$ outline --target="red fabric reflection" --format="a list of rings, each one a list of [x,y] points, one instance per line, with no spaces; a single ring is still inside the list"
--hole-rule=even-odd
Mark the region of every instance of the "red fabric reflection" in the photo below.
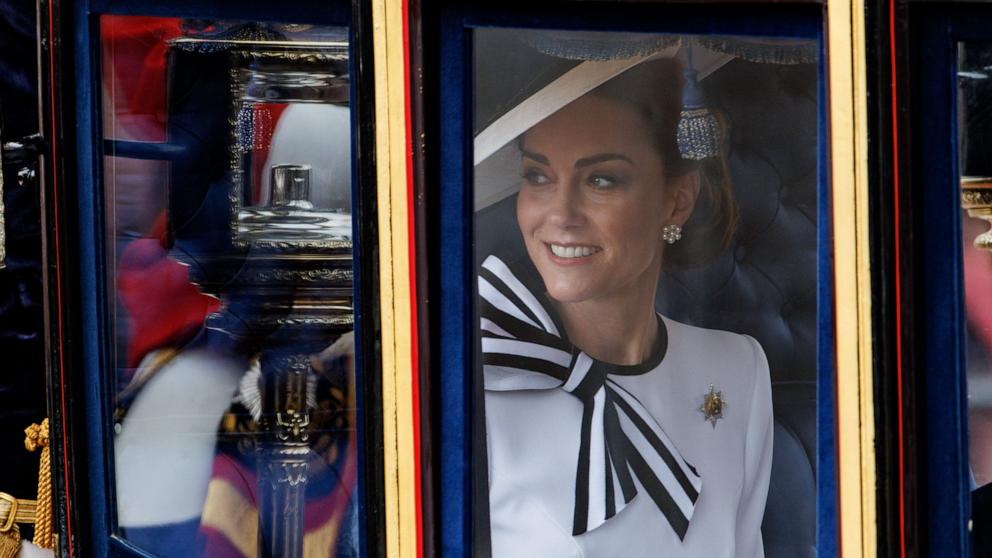
[[[975,248],[972,243],[975,237],[987,230],[986,222],[963,215],[962,220],[963,246],[963,266],[966,314],[969,331],[986,355],[992,355],[992,291],[989,287],[992,280],[992,253]],[[968,368],[969,396],[968,406],[969,410],[968,424],[970,465],[978,487],[992,482],[992,410],[989,406],[987,396],[982,395],[981,383],[988,384],[992,365],[987,360],[970,359],[967,364]]]
[[[165,141],[167,137],[167,42],[181,35],[180,18],[104,15],[100,19],[103,56],[103,85],[106,104],[104,108],[106,134],[114,138],[143,141]],[[187,268],[169,257],[166,242],[166,220],[163,212],[155,222],[144,238],[131,242],[124,250],[118,265],[118,293],[129,318],[128,329],[127,366],[132,369],[138,366],[142,358],[153,350],[168,346],[180,346],[197,332],[207,314],[219,309],[219,300],[202,294],[190,281]]]
[[[983,222],[977,220],[964,217],[963,227],[965,247],[963,251],[965,296],[968,322],[972,325],[972,331],[979,338],[986,349],[992,350],[992,291],[988,287],[989,276],[992,272],[992,256],[987,252],[976,249],[971,245],[971,241],[984,230]]]
[[[127,365],[131,368],[137,367],[144,356],[153,350],[164,347],[180,347],[197,333],[207,315],[220,309],[220,303],[217,298],[203,294],[189,279],[189,268],[169,257],[169,250],[165,244],[166,221],[164,213],[157,220],[148,237],[131,242],[123,252],[118,267],[118,293],[122,303],[129,316],[129,344],[127,350]]]
[[[106,97],[112,99],[113,107],[105,107],[105,115],[113,115],[112,129],[114,137],[148,141],[166,141],[167,50],[169,41],[181,35],[180,18],[170,18],[106,15],[101,17],[101,33],[104,58],[103,74]]]

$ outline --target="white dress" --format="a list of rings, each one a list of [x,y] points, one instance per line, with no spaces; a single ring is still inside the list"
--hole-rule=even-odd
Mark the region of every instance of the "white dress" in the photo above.
[[[690,326],[662,317],[668,341],[659,365],[635,375],[610,375],[610,379],[637,398],[685,460],[699,473],[701,487],[683,541],[641,485],[634,499],[605,522],[581,534],[572,535],[583,402],[563,389],[519,389],[504,391],[489,389],[503,377],[513,377],[515,369],[487,365],[485,403],[487,433],[491,539],[494,558],[555,557],[763,557],[760,529],[768,489],[772,457],[773,424],[770,382],[767,362],[759,344],[749,336]],[[722,417],[713,426],[700,409],[712,385],[726,403]]]

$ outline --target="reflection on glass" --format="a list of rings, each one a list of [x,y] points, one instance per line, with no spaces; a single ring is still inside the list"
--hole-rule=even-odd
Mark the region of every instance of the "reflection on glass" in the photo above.
[[[303,64],[294,49],[268,47],[261,56],[257,48],[243,57],[234,79],[238,93],[234,132],[235,150],[241,154],[237,184],[242,191],[238,199],[243,205],[238,212],[239,234],[249,238],[319,240],[350,235],[351,184],[350,163],[350,135],[326,132],[350,130],[350,119],[346,45],[328,46],[305,55],[321,60],[318,64]],[[337,138],[337,146],[314,138]]]
[[[352,326],[351,143],[347,29],[300,25],[122,16],[101,17],[103,72],[104,201],[107,218],[108,279],[113,333],[113,465],[118,535],[158,556],[358,556],[355,366]]]
[[[561,555],[613,556],[620,547],[627,556],[688,555],[790,556],[815,552],[817,161],[817,42],[719,37],[482,29],[475,31],[475,203],[484,423],[477,426],[487,461],[476,465],[478,490],[488,496],[487,525],[479,525],[477,545],[496,556]]]
[[[973,240],[985,230],[981,222],[965,217],[963,229],[964,271],[968,331],[967,354],[968,412],[969,420],[970,460],[975,486],[983,486],[992,481],[992,360],[990,350],[992,346],[992,316],[988,312],[984,303],[992,275],[992,254],[974,247]]]
[[[992,144],[992,86],[989,82],[989,71],[992,66],[992,45],[981,43],[960,43],[958,51],[959,117],[959,162],[962,190],[962,205],[968,212],[962,216],[963,269],[967,328],[966,351],[966,368],[969,451],[972,484],[973,550],[975,556],[984,555],[992,548],[987,520],[992,507],[992,399],[992,268],[992,236],[988,232],[992,217],[992,158],[988,155]]]

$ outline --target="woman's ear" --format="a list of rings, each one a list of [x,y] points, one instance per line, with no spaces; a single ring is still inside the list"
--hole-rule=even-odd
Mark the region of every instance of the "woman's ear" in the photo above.
[[[669,179],[668,189],[670,193],[670,200],[672,204],[672,214],[668,224],[684,225],[692,213],[700,191],[701,183],[699,170],[693,170]]]

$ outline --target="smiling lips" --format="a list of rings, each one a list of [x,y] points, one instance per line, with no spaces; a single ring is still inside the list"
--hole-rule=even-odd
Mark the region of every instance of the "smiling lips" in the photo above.
[[[596,246],[572,245],[568,246],[548,243],[548,247],[553,255],[558,258],[569,259],[583,258],[594,254],[600,252],[602,249]]]

